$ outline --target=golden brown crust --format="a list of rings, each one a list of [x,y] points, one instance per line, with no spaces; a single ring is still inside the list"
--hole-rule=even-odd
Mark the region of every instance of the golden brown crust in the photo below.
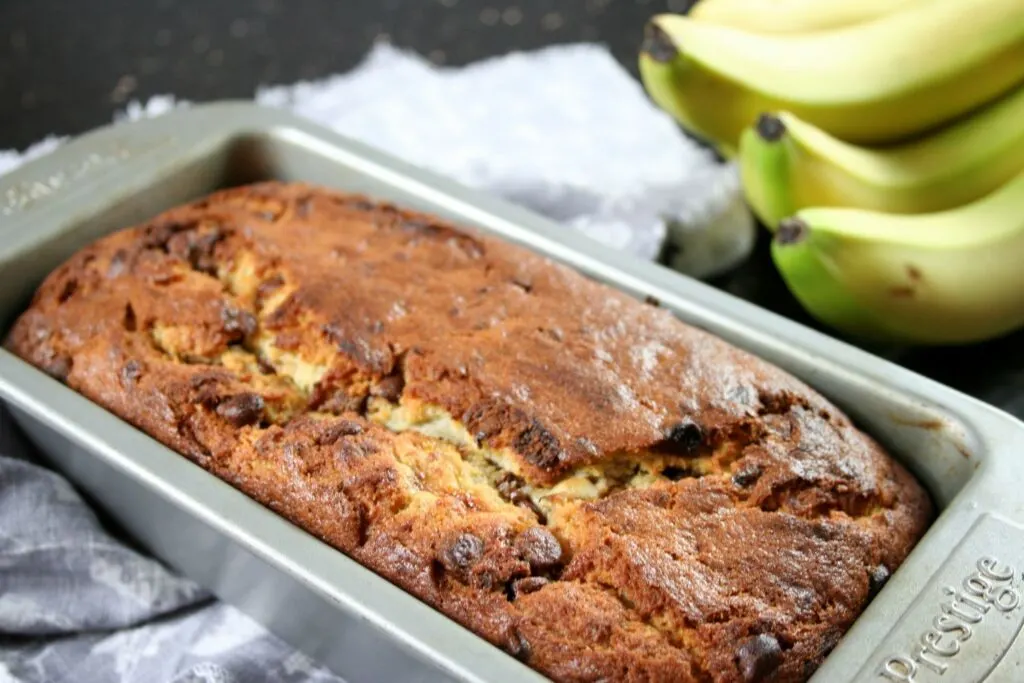
[[[108,237],[82,250],[47,278],[7,339],[9,349],[557,681],[801,681],[807,679],[888,575],[902,562],[932,517],[931,501],[918,483],[832,405],[793,377],[670,316],[515,246],[363,198],[295,184],[270,183],[225,191]]]

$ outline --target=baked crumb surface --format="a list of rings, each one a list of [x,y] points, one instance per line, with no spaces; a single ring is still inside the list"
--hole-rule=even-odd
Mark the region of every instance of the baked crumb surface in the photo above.
[[[926,492],[902,467],[820,395],[782,371],[641,302],[513,245],[369,199],[299,184],[264,183],[219,193],[98,241],[75,255],[48,277],[6,340],[12,351],[556,681],[806,681],[924,531],[934,512]]]

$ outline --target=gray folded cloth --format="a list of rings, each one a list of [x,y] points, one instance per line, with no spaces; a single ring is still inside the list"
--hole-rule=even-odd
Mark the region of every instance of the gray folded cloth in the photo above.
[[[294,650],[236,609],[216,601],[197,585],[168,571],[158,562],[138,552],[102,526],[92,509],[64,478],[38,463],[35,452],[16,430],[6,409],[0,406],[0,683],[28,682],[69,683],[250,682],[340,682],[338,678]]]
[[[652,259],[669,229],[693,238],[686,251],[691,274],[699,277],[743,258],[752,241],[752,222],[740,195],[734,167],[724,166],[682,135],[666,115],[651,106],[637,83],[599,46],[575,45],[509,56],[459,69],[438,69],[419,57],[379,45],[358,70],[320,82],[261,89],[254,99],[269,106],[287,107],[328,127],[462,182],[507,198],[610,246]],[[8,414],[0,411],[0,682],[149,683],[197,681],[249,683],[340,680],[281,642],[252,620],[130,547],[102,527],[92,510],[62,477],[40,465],[28,445],[15,434]],[[54,136],[21,153],[0,151],[0,174],[64,143]],[[165,96],[129,106],[123,118],[159,115],[182,102]]]

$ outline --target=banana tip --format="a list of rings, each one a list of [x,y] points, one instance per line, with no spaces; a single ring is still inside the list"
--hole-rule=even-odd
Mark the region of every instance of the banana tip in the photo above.
[[[783,246],[797,244],[805,240],[810,235],[810,227],[804,220],[794,217],[784,219],[780,222],[775,234],[774,240],[778,245]]]
[[[776,142],[780,140],[786,132],[786,127],[783,121],[777,116],[773,114],[763,113],[757,119],[755,126],[758,135],[766,142]]]
[[[666,31],[659,26],[652,20],[645,25],[644,38],[640,50],[642,54],[657,62],[672,62],[680,52]]]

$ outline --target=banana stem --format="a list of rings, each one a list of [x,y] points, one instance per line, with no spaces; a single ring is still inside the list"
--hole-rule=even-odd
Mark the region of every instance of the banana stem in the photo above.
[[[670,63],[679,56],[679,49],[665,31],[654,23],[648,23],[645,27],[643,41],[639,52],[654,61],[663,64]]]
[[[743,132],[739,149],[739,167],[744,191],[748,202],[760,221],[771,231],[775,231],[781,220],[795,212],[792,190],[792,163],[789,155],[787,129],[782,119],[774,114],[761,114],[753,127]]]

